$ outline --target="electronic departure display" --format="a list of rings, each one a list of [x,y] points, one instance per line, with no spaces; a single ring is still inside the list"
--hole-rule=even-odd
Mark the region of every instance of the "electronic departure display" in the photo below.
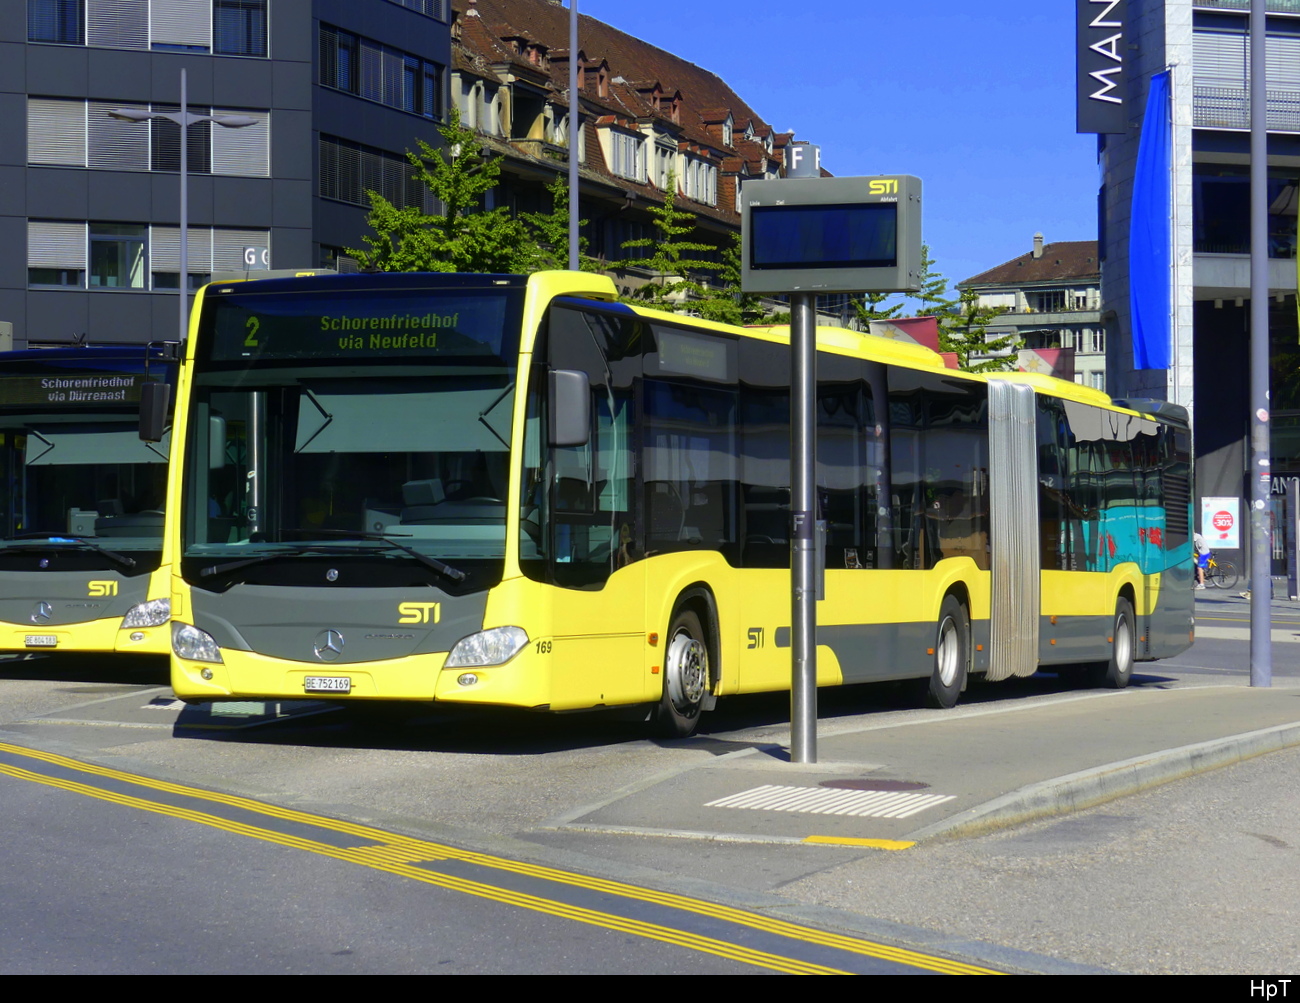
[[[751,214],[750,267],[758,269],[823,267],[827,268],[893,268],[897,263],[897,203],[873,203],[755,207]]]
[[[921,179],[908,175],[843,178],[821,177],[745,181],[742,186],[742,289],[747,293],[841,293],[918,291],[921,277]]]

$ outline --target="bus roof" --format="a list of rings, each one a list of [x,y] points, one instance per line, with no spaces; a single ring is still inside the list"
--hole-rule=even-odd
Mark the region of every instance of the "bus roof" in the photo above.
[[[49,365],[61,368],[84,366],[111,365],[117,368],[126,365],[171,361],[174,343],[152,343],[150,344],[128,344],[19,349],[0,353],[0,368]]]
[[[1073,382],[1042,374],[1016,371],[986,373],[986,378],[1015,382],[1033,387],[1036,391],[1053,396],[1082,403],[1111,408],[1116,406],[1110,397],[1102,391]]]

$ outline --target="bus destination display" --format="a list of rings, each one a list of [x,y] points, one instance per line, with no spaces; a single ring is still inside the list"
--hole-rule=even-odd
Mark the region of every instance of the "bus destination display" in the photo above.
[[[88,406],[138,403],[145,378],[140,374],[118,373],[71,373],[34,376],[0,376],[0,406],[8,408],[26,406]]]
[[[304,302],[302,297],[251,295],[214,298],[212,339],[208,343],[212,361],[319,359],[385,359],[401,357],[499,358],[513,351],[518,320],[517,297],[508,292],[483,294],[384,296],[334,295]]]

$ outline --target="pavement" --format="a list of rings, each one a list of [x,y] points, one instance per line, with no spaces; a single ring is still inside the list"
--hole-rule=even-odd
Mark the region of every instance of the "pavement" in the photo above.
[[[1147,688],[1086,693],[1012,707],[959,709],[939,716],[847,728],[821,727],[816,764],[791,764],[783,744],[761,744],[719,753],[714,761],[650,778],[592,804],[582,805],[550,823],[556,829],[767,843],[825,843],[905,849],[923,839],[965,835],[1088,807],[1163,783],[1300,744],[1300,684],[1290,681],[1267,690],[1224,684],[1182,689]]]
[[[696,738],[689,741],[712,752],[714,759],[646,778],[592,804],[579,805],[550,824],[554,829],[760,843],[819,843],[901,850],[923,840],[968,835],[1083,808],[1300,743],[1300,677],[1275,677],[1270,688],[1251,688],[1247,663],[1230,681],[1190,686],[1161,678],[1159,662],[1137,665],[1133,685],[1123,690],[1087,690],[924,713],[868,715],[819,723],[815,764],[791,764],[786,741]],[[1198,618],[1215,624],[1198,628],[1198,635],[1248,641],[1249,602],[1237,594],[1198,593]],[[1300,603],[1274,601],[1274,664],[1294,665],[1300,657]]]

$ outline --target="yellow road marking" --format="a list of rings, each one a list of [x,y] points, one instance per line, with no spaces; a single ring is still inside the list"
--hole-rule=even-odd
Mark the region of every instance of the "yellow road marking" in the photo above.
[[[451,860],[676,909],[807,943],[947,974],[1003,974],[997,971],[817,929],[702,900],[433,843],[350,822],[114,770],[49,753],[0,742],[0,751],[144,788],[210,802],[372,841],[374,846],[342,848],[184,808],[172,806],[0,764],[0,773],[254,838],[382,870],[468,894],[696,949],[778,971],[834,973],[838,971],[639,921],[615,916],[412,867],[413,860]]]
[[[907,849],[915,845],[915,841],[906,841],[879,839],[822,836],[807,836],[802,842],[812,844],[860,846],[895,851]]]

